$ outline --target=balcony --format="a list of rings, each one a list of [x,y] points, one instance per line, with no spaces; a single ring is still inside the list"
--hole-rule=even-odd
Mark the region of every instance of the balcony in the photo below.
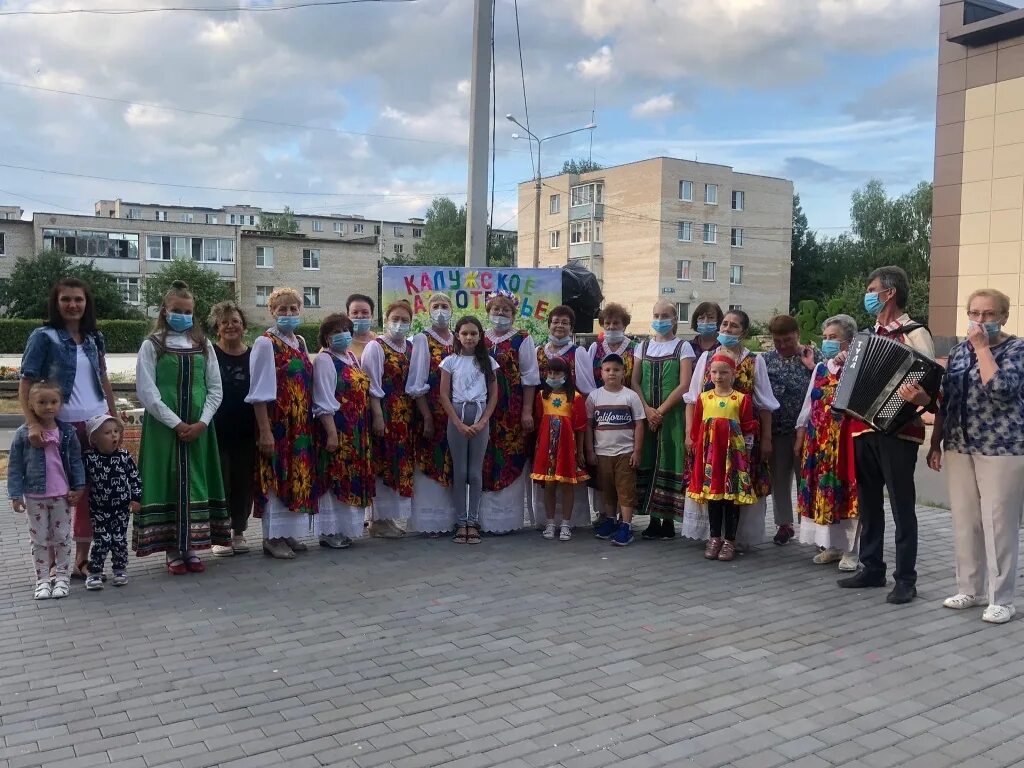
[[[573,221],[591,219],[603,220],[604,216],[604,204],[600,203],[587,203],[582,205],[572,206],[569,210],[569,222]]]
[[[570,244],[568,257],[570,260],[583,259],[589,259],[593,257],[603,257],[603,243],[580,243],[578,244]]]
[[[140,274],[140,260],[137,258],[111,258],[101,257],[73,255],[69,257],[75,262],[81,264],[86,264],[91,263],[98,269],[114,275],[136,275]]]

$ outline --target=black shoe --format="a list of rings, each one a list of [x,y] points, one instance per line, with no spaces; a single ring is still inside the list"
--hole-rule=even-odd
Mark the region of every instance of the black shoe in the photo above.
[[[837,580],[838,586],[842,588],[860,589],[863,588],[880,588],[886,586],[886,579],[884,575],[871,575],[862,570],[855,574],[855,575]]]
[[[778,527],[776,535],[773,538],[773,542],[777,545],[785,545],[794,537],[795,533],[792,525],[785,524]]]
[[[662,520],[652,517],[649,526],[641,533],[641,538],[645,540],[660,540],[662,528],[661,521]]]
[[[894,587],[887,596],[886,601],[891,604],[903,604],[910,603],[917,595],[917,591],[915,586],[897,582]]]
[[[671,540],[675,538],[675,527],[673,518],[664,518],[662,521],[660,536],[660,540]]]

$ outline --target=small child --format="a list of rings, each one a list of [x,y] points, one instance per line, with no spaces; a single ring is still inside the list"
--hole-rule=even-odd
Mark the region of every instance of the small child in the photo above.
[[[608,516],[594,530],[598,539],[610,539],[615,546],[626,546],[632,542],[631,522],[636,506],[636,469],[639,465],[643,444],[645,414],[642,402],[637,394],[624,386],[626,364],[619,354],[607,354],[601,362],[601,379],[603,386],[591,392],[586,401],[588,421],[586,437],[586,450],[589,465],[597,464],[599,484]],[[617,522],[615,518],[615,508],[621,509],[622,522]]]
[[[758,423],[753,414],[752,398],[732,389],[736,374],[736,361],[725,352],[713,356],[708,368],[714,388],[702,393],[696,403],[692,425],[692,441],[694,453],[694,470],[691,474],[687,495],[698,501],[707,503],[711,535],[704,554],[706,559],[730,561],[735,557],[735,540],[739,519],[739,505],[755,504],[750,468],[750,453]]]
[[[563,515],[559,535],[560,541],[569,541],[572,535],[571,523],[575,486],[586,483],[588,476],[584,469],[584,435],[587,417],[584,397],[578,397],[569,375],[569,366],[563,358],[553,357],[548,362],[546,376],[535,402],[535,422],[537,426],[537,439],[531,478],[544,483],[544,500],[547,520],[543,538],[551,540],[555,535],[555,512],[557,499],[561,496]]]
[[[499,365],[488,353],[484,340],[484,331],[479,319],[466,315],[457,322],[454,332],[454,354],[448,356],[441,362],[440,401],[447,418],[447,441],[453,464],[453,485],[452,492],[458,529],[453,539],[456,543],[480,544],[479,511],[483,481],[482,473],[485,450],[489,439],[489,422],[497,403],[498,387],[495,372]]]
[[[120,421],[108,415],[99,415],[89,420],[85,426],[92,450],[87,450],[83,457],[86,474],[91,489],[90,512],[94,533],[93,542],[88,567],[89,573],[85,585],[87,590],[101,590],[104,584],[103,575],[106,554],[110,552],[113,571],[112,585],[122,586],[128,583],[127,569],[128,553],[126,534],[130,513],[139,513],[142,493],[142,483],[136,464],[128,451],[119,447],[123,428]]]
[[[14,436],[9,457],[8,491],[14,511],[19,514],[28,513],[31,544],[36,574],[35,600],[64,598],[70,594],[71,531],[71,512],[83,493],[85,478],[80,446],[74,427],[58,420],[62,399],[60,386],[53,382],[45,381],[32,384],[28,396],[29,406],[43,430],[44,446],[38,449],[29,443],[27,425],[20,426]],[[50,571],[51,551],[53,556],[54,578],[51,585]]]

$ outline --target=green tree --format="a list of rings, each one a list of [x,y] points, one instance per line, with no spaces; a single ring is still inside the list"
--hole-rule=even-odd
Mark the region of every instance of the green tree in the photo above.
[[[47,318],[47,306],[52,286],[62,278],[73,277],[83,280],[91,287],[97,319],[137,319],[142,316],[140,312],[127,305],[114,277],[89,263],[78,263],[60,251],[43,251],[33,257],[21,257],[16,260],[9,278],[0,284],[0,306],[5,307],[5,315],[12,318],[37,319]]]
[[[591,159],[581,158],[578,159],[574,158],[564,162],[562,167],[561,174],[569,174],[578,175],[595,171],[603,170],[604,166],[597,162]]]
[[[176,259],[166,265],[158,272],[147,277],[144,290],[144,299],[147,306],[157,308],[161,306],[164,296],[174,281],[179,280],[186,282],[195,300],[194,316],[197,322],[205,322],[213,305],[221,301],[237,298],[229,285],[214,272],[193,261],[184,259]]]
[[[299,224],[295,217],[294,213],[287,205],[280,214],[263,213],[260,218],[259,231],[271,234],[292,234],[298,232],[299,228]]]
[[[442,196],[433,200],[424,217],[423,239],[415,246],[415,252],[411,255],[385,256],[385,264],[393,266],[462,266],[465,262],[465,247],[467,215],[465,206],[457,206],[451,199]],[[507,238],[491,233],[488,244],[488,266],[512,266],[515,262],[515,238]]]

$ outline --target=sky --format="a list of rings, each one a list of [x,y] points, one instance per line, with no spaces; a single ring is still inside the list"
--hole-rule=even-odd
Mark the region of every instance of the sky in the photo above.
[[[237,10],[292,4],[289,0],[0,0],[0,202],[35,211],[91,212],[97,199],[193,205],[253,204],[266,208],[396,219],[422,216],[434,196],[444,194],[465,203],[473,0],[424,0],[356,3],[270,12]],[[594,112],[597,129],[544,143],[542,172],[550,176],[570,157],[590,157],[607,166],[663,155],[730,165],[738,171],[791,178],[813,228],[834,236],[849,226],[849,193],[875,176],[896,194],[932,177],[938,0],[518,0],[519,31],[530,129],[541,137],[585,126]],[[533,178],[532,154],[503,115],[511,112],[526,123],[514,0],[495,0],[496,148],[494,226],[514,229],[517,219],[516,184]],[[13,12],[156,8],[173,5],[236,10],[110,15]]]

